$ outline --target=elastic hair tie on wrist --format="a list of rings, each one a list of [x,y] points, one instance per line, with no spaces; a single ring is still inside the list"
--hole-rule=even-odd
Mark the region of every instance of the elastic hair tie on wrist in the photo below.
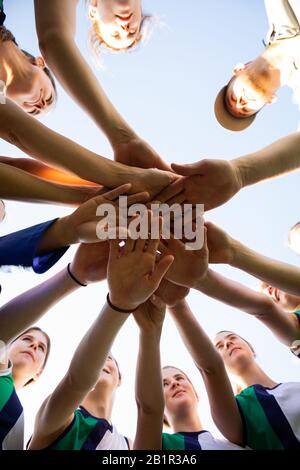
[[[70,276],[74,281],[75,282],[79,285],[83,287],[87,287],[87,284],[84,284],[79,281],[72,273],[70,269],[71,262],[67,265],[67,269],[68,273]]]
[[[138,306],[137,308],[130,310],[121,309],[117,307],[112,304],[109,297],[109,292],[107,295],[107,302],[110,307],[114,310],[121,313],[128,314],[132,313],[138,309],[140,307]]]

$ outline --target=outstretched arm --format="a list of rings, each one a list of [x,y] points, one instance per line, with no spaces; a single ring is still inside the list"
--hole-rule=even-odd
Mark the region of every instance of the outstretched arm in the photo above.
[[[207,211],[220,206],[228,201],[243,188],[266,180],[290,173],[300,168],[300,135],[299,132],[283,138],[257,152],[230,161],[213,159],[205,159],[195,163],[186,165],[173,164],[172,169],[180,175],[186,177],[174,182],[171,187],[164,190],[157,198],[162,202],[172,199],[172,202],[200,204],[204,204]]]
[[[48,3],[41,0],[35,0],[36,24],[40,48],[46,61],[64,88],[71,96],[94,121],[99,128],[104,132],[114,150],[116,161],[133,166],[145,168],[158,168],[164,170],[170,170],[170,168],[149,145],[138,136],[112,104],[81,53],[75,42],[76,24],[76,8],[79,0],[52,0]]]
[[[27,202],[32,202],[76,206],[83,202],[95,193],[95,188],[77,188],[44,180],[18,168],[0,162],[0,197],[9,200],[15,200]]]
[[[225,437],[232,442],[240,445],[242,444],[243,432],[242,422],[232,388],[222,359],[209,338],[196,319],[185,300],[184,300],[169,308],[169,310],[174,320],[184,342],[203,378],[206,388],[210,404],[212,416],[216,425]]]
[[[52,394],[46,399],[37,415],[34,434],[30,449],[41,448],[50,444],[68,425],[72,420],[75,409],[98,380],[100,371],[111,348],[114,339],[121,327],[128,317],[129,313],[133,311],[148,299],[157,288],[162,278],[173,261],[172,257],[164,257],[156,266],[155,262],[158,240],[154,242],[150,240],[146,248],[146,240],[133,241],[129,239],[121,250],[118,239],[110,242],[110,252],[107,273],[110,301],[106,303],[100,315],[89,330],[78,347],[66,375]],[[120,309],[125,312],[120,314]]]
[[[280,289],[293,295],[300,296],[300,269],[292,265],[271,259],[252,250],[233,238],[224,231],[212,223],[206,223],[208,231],[208,237],[209,257],[211,263],[220,263],[229,264],[234,267],[242,270],[266,282],[272,286]]]
[[[198,290],[211,297],[254,316],[267,326],[279,339],[280,341],[289,346],[296,340],[300,338],[300,332],[299,323],[295,315],[287,313],[281,308],[271,299],[264,295],[246,287],[234,281],[228,279],[216,272],[209,270],[205,278],[202,278],[197,287]]]
[[[38,177],[44,180],[55,183],[68,186],[98,186],[93,183],[82,179],[72,174],[50,167],[38,161],[31,158],[15,158],[0,156],[0,163],[4,163],[8,165],[19,169],[25,171],[25,172]]]
[[[32,157],[49,165],[75,174],[81,178],[90,181],[112,188],[124,183],[132,183],[132,193],[149,189],[151,195],[154,195],[176,178],[172,173],[153,169],[142,169],[131,167],[109,160],[86,149],[67,138],[51,130],[23,111],[8,98],[0,108],[0,136]]]
[[[165,315],[166,306],[155,294],[151,300],[141,306],[134,315],[136,321],[140,329],[139,351],[137,363],[136,380],[136,400],[138,411],[138,417],[135,441],[134,446],[134,450],[160,450],[162,446],[162,436],[164,405],[164,400],[162,382],[160,352],[160,342],[161,332]]]

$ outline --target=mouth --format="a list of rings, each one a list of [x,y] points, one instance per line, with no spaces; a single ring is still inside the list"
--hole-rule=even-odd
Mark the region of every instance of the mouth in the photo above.
[[[133,15],[132,13],[129,15],[119,15],[121,14],[115,15],[118,19],[121,24],[128,24],[130,21]]]
[[[237,350],[241,350],[241,348],[237,347],[235,347],[230,351],[229,356],[232,356],[233,352]]]
[[[177,390],[172,396],[172,398],[175,398],[178,394],[185,393],[185,391],[183,390]]]
[[[27,351],[23,351],[22,354],[25,354],[31,357],[32,361],[34,361],[34,357],[32,353]]]

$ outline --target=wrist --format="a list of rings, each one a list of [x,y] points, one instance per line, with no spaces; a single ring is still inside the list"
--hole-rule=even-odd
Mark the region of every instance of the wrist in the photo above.
[[[75,225],[73,222],[72,217],[73,213],[71,215],[63,217],[58,220],[59,224],[59,229],[61,233],[61,237],[63,237],[65,242],[65,245],[69,245],[76,244],[80,242],[79,238],[76,232]]]
[[[232,166],[235,176],[239,190],[243,189],[244,187],[248,185],[248,174],[247,167],[243,159],[244,158],[238,158],[236,159],[230,161],[230,162]]]
[[[120,298],[122,297],[115,296],[109,292],[107,296],[107,303],[109,304],[111,308],[122,313],[128,313],[128,314],[132,313],[138,309],[140,305],[139,303],[128,302],[128,300],[124,299]]]
[[[76,269],[76,266],[73,260],[72,262],[68,264],[67,269],[69,275],[72,280],[77,284],[82,287],[86,287],[89,283],[89,282],[85,277],[80,271],[80,269]]]

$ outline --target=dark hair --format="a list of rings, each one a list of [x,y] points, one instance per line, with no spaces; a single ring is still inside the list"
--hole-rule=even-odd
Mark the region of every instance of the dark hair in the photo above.
[[[47,349],[46,354],[43,365],[42,364],[42,369],[44,369],[48,361],[49,356],[51,347],[51,342],[50,338],[47,333],[40,328],[35,326],[34,326],[27,329],[15,338],[11,343],[12,344],[22,337],[23,336],[27,334],[31,331],[37,331],[41,333],[45,336],[47,345]],[[26,386],[33,382],[35,380],[31,379],[23,386]]]
[[[55,95],[55,101],[57,101],[57,89],[53,74],[52,73],[49,68],[45,66],[43,69],[44,73],[46,74],[50,81],[53,87]],[[30,61],[34,66],[36,63],[36,59],[33,55],[26,51],[22,49],[21,50],[24,54]]]
[[[240,335],[234,332],[227,330],[222,330],[218,332],[217,332],[215,336],[216,336],[222,333],[226,333],[233,334],[237,336],[243,340],[250,348],[255,355],[256,355],[256,352],[254,348],[251,344],[251,343],[246,340]]]

